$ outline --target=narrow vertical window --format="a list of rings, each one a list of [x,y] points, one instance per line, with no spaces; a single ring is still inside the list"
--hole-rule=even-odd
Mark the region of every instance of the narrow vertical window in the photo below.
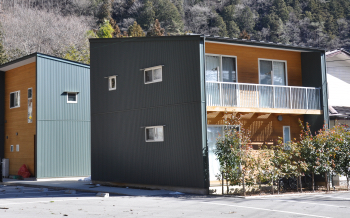
[[[116,90],[116,76],[111,76],[109,77],[108,78],[108,83],[109,91],[114,90]]]
[[[283,126],[283,140],[284,144],[285,144],[291,141],[290,130],[290,126]]]
[[[28,120],[28,123],[32,123],[33,119],[32,114],[33,107],[32,94],[32,88],[29,88],[28,91],[28,118],[27,116]]]
[[[19,144],[17,144],[16,147],[16,152],[19,152]]]
[[[18,91],[10,93],[10,108],[13,108],[20,107],[20,91]]]
[[[14,150],[14,146],[12,145],[10,145],[10,152],[13,152]]]

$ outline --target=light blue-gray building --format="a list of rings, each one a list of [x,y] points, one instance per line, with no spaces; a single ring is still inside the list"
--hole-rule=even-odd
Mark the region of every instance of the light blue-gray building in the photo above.
[[[0,143],[0,157],[9,159],[9,168],[10,174],[16,174],[20,166],[26,164],[31,174],[37,178],[89,176],[91,171],[90,132],[90,66],[72,61],[37,53],[30,55],[0,66],[0,87],[4,86],[4,90],[0,91],[0,99],[4,99],[5,104],[0,109],[0,117],[4,117],[4,122],[0,124],[0,135],[3,139]]]

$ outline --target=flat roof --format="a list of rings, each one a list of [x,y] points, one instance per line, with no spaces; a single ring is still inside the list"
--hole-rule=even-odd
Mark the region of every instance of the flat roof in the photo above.
[[[290,44],[286,44],[270,42],[251,40],[240,39],[234,38],[214,36],[209,35],[191,34],[185,35],[168,36],[146,37],[136,37],[114,38],[90,38],[89,40],[90,42],[103,43],[132,42],[135,41],[141,42],[142,41],[148,41],[171,40],[183,40],[197,38],[202,38],[206,41],[220,43],[234,44],[236,45],[256,47],[261,47],[269,49],[286,50],[304,52],[325,52],[325,49],[310,47],[312,46],[299,46]]]

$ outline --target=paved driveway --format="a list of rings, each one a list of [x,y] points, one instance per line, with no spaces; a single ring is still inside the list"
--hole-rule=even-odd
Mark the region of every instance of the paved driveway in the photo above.
[[[112,195],[108,198],[96,197],[95,193],[83,192],[78,192],[75,194],[65,194],[65,191],[55,190],[50,189],[43,192],[40,188],[25,187],[16,190],[16,186],[6,186],[0,188],[0,217],[60,217],[64,216],[77,217],[220,217],[276,217],[280,218],[297,217],[350,217],[350,193],[323,194],[317,195],[305,195],[277,197],[253,198],[242,199],[242,198],[209,196],[187,195],[176,195],[144,196],[140,197],[136,196],[122,196]]]

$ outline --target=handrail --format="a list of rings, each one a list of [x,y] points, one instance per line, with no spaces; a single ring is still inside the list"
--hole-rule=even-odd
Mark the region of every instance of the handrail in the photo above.
[[[228,82],[224,82],[210,81],[206,81],[206,83],[215,83],[232,84],[248,85],[261,86],[278,87],[289,87],[298,88],[315,89],[320,89],[320,87],[312,87],[296,86],[290,86],[280,85],[276,85],[260,84],[248,83],[244,83]]]
[[[206,83],[206,96],[207,106],[241,107],[256,108],[280,108],[295,109],[320,110],[320,88],[312,87],[288,86],[258,84],[242,83],[236,83],[208,81]]]

